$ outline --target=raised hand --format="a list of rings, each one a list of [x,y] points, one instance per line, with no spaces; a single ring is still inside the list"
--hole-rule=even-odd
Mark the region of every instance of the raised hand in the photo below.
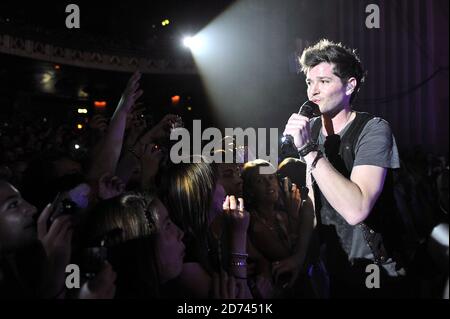
[[[119,177],[111,175],[112,174],[106,173],[99,179],[98,186],[98,197],[103,200],[109,199],[117,196],[123,193],[125,189],[125,185]]]
[[[136,71],[129,80],[127,86],[122,95],[117,108],[115,112],[123,112],[126,114],[130,114],[136,102],[143,93],[143,90],[139,89],[139,81],[141,77],[141,73],[138,71]]]
[[[73,232],[72,227],[73,226],[72,217],[67,215],[59,217],[53,222],[49,228],[47,227],[50,216],[53,210],[53,206],[49,203],[44,209],[41,215],[39,216],[37,224],[38,238],[42,244],[48,257],[53,257],[57,256],[65,261],[69,262],[71,251],[71,241]]]
[[[138,103],[133,107],[132,111],[128,114],[127,118],[126,127],[126,134],[124,144],[124,148],[129,148],[134,147],[141,135],[145,132],[147,128],[147,124],[143,115],[144,110],[145,112],[145,107],[142,107],[142,104]]]
[[[177,115],[172,114],[168,114],[157,124],[152,128],[142,137],[141,142],[147,144],[151,142],[157,142],[169,138],[170,136],[171,129],[177,126],[181,126],[182,122],[181,118]]]
[[[289,119],[285,127],[283,134],[284,136],[291,135],[294,139],[294,143],[297,148],[300,148],[306,144],[311,141],[311,135],[309,119],[305,116],[294,113]]]
[[[39,217],[37,224],[38,238],[44,248],[47,258],[47,266],[45,270],[43,286],[43,296],[52,298],[61,297],[63,292],[65,291],[65,272],[66,266],[70,263],[71,251],[71,243],[73,231],[72,228],[72,220],[71,216],[64,216],[58,217],[48,229],[47,224],[53,209],[52,205],[48,204]]]
[[[301,206],[302,200],[300,191],[296,184],[292,183],[292,186],[290,190],[289,187],[289,183],[290,181],[288,177],[284,177],[283,181],[284,199],[286,208],[291,217],[292,217],[297,220],[299,219],[299,211]]]
[[[100,133],[100,134],[104,134],[106,131],[108,127],[108,121],[105,116],[104,116],[100,114],[95,114],[89,122],[89,126],[91,129],[96,131]]]
[[[139,89],[139,80],[141,76],[139,72],[135,72],[130,79],[122,95],[115,112],[112,117],[107,131],[100,142],[92,159],[88,176],[89,180],[99,180],[102,175],[106,172],[116,172],[117,167],[124,142],[124,138],[127,118],[135,105],[137,100],[143,93],[143,91]]]
[[[223,209],[225,216],[225,218],[229,221],[230,229],[233,233],[246,233],[249,225],[250,217],[248,212],[244,208],[244,201],[242,198],[238,198],[238,202],[237,204],[236,199],[234,195],[230,196],[227,196],[223,204]]]
[[[128,128],[132,128],[134,126],[142,126],[145,122],[145,118],[142,116],[146,108],[145,107],[140,101],[133,106],[133,108],[127,117],[126,127]]]
[[[153,143],[149,143],[151,144],[146,145],[143,155],[141,159],[141,165],[143,173],[143,177],[147,180],[153,178],[157,175],[159,169],[160,161],[164,158],[164,154],[159,145]]]

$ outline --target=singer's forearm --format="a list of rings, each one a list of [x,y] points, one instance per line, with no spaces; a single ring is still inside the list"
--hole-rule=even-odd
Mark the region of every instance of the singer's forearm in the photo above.
[[[386,170],[380,167],[370,166],[356,166],[352,171],[350,179],[346,178],[341,174],[329,163],[327,159],[323,158],[317,162],[315,169],[312,170],[312,174],[320,190],[332,207],[351,225],[355,225],[365,220],[369,214],[378,198],[383,186]],[[304,158],[309,168],[317,154],[316,152],[312,152]]]

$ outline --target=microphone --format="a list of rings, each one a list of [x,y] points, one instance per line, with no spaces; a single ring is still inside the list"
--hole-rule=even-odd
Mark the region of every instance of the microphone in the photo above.
[[[300,108],[298,114],[306,117],[309,119],[314,118],[312,117],[320,116],[321,114],[319,108],[319,106],[315,103],[309,100],[308,99]]]
[[[290,135],[285,135],[281,140],[281,151],[284,158],[289,157],[293,157],[298,158],[298,154],[297,149],[294,143],[294,138]],[[319,106],[315,103],[309,100],[308,100],[299,108],[298,114],[306,117],[310,119],[317,116],[320,116]]]

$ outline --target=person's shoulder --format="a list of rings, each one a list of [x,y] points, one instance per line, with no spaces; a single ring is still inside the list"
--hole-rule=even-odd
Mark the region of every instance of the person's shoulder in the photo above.
[[[365,117],[368,118],[368,123],[381,123],[389,125],[389,122],[385,119],[377,115],[372,114],[368,112],[359,111],[355,111],[356,114],[361,117]]]
[[[358,112],[356,113],[360,116],[364,116],[368,118],[367,124],[365,126],[363,131],[378,130],[386,130],[391,131],[391,128],[389,122],[381,117],[365,112]]]
[[[204,271],[204,269],[199,262],[184,262],[183,264],[182,271],[183,273],[187,273],[191,275],[191,274],[200,272],[201,273],[205,272]]]

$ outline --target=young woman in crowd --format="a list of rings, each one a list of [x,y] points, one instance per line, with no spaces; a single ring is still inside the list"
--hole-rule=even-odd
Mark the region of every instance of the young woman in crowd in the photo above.
[[[285,296],[288,288],[294,287],[301,272],[305,270],[305,259],[313,224],[313,214],[312,207],[307,205],[303,206],[299,189],[293,184],[290,190],[285,179],[283,186],[284,190],[283,194],[277,174],[260,174],[260,168],[272,164],[263,160],[255,160],[245,164],[242,175],[244,184],[244,198],[251,217],[248,232],[250,242],[253,249],[250,251],[251,257],[257,260],[258,271],[267,276],[271,277],[275,286],[275,297]],[[298,291],[292,292],[291,297],[298,296]]]

